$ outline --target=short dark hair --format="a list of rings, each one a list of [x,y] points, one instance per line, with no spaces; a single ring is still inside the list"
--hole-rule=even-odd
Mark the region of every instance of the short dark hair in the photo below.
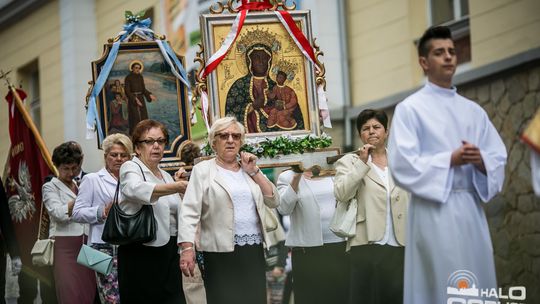
[[[419,40],[417,48],[418,50],[418,55],[421,57],[427,57],[429,50],[430,46],[429,44],[430,40],[435,39],[448,39],[452,40],[452,34],[450,29],[446,26],[434,26],[427,29]]]
[[[55,166],[58,167],[63,164],[81,164],[83,159],[83,154],[81,148],[79,144],[73,141],[68,141],[56,147],[53,151],[52,160]]]
[[[142,138],[143,134],[153,128],[159,128],[162,132],[168,144],[169,140],[169,135],[166,127],[160,122],[155,120],[150,119],[146,119],[141,121],[137,124],[132,132],[132,141],[134,150],[139,145]]]
[[[192,142],[188,142],[182,147],[180,155],[180,161],[184,162],[187,165],[194,165],[194,161],[196,157],[197,158],[201,156],[201,152],[199,146]]]
[[[361,134],[361,129],[364,124],[369,120],[373,118],[375,119],[382,124],[385,130],[387,130],[388,121],[388,117],[384,111],[380,110],[366,109],[361,112],[358,116],[356,120],[357,131]]]

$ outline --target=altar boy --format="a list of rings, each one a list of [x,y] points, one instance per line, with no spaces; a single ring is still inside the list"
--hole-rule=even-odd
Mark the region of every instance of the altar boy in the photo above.
[[[456,54],[450,30],[444,26],[428,28],[418,43],[419,62],[428,80],[425,86],[407,98],[396,107],[389,139],[389,164],[396,183],[412,193],[407,224],[407,244],[405,251],[404,304],[448,303],[448,297],[461,297],[457,292],[478,290],[497,287],[492,245],[482,202],[487,202],[502,189],[507,153],[502,140],[483,109],[478,104],[459,95],[451,84],[457,63]]]

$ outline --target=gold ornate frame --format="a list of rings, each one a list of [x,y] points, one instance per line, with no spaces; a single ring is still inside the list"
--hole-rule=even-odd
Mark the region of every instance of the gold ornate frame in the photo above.
[[[244,25],[237,39],[222,62],[218,66],[207,78],[199,78],[200,72],[206,61],[218,49],[229,30],[239,10],[233,6],[233,0],[229,0],[226,4],[217,3],[210,7],[211,14],[200,15],[202,38],[202,44],[195,60],[201,64],[196,77],[196,86],[193,92],[192,102],[196,101],[203,91],[207,93],[209,98],[209,123],[216,119],[227,115],[225,109],[226,94],[233,84],[237,80],[246,72],[245,58],[240,55],[237,49],[238,43],[247,32],[257,29],[275,34],[277,40],[283,45],[282,52],[277,55],[277,60],[272,60],[272,66],[269,70],[280,60],[293,60],[301,70],[293,80],[285,83],[291,85],[298,97],[298,103],[302,112],[304,121],[304,128],[300,130],[277,130],[259,133],[248,133],[247,137],[253,139],[272,137],[281,135],[285,132],[293,136],[304,136],[310,134],[318,136],[321,132],[319,117],[317,86],[321,85],[325,88],[325,66],[318,58],[323,55],[312,36],[310,11],[295,11],[295,5],[287,6],[281,1],[273,1],[273,7],[264,12],[251,12],[247,15]],[[273,11],[279,9],[288,10],[293,19],[314,47],[315,51],[317,69],[305,58],[281,24]],[[244,64],[244,69],[242,72],[242,64]]]
[[[158,98],[157,102],[147,103],[148,111],[148,118],[157,120],[165,124],[170,134],[169,144],[165,149],[164,156],[160,166],[168,171],[178,169],[179,159],[177,154],[180,150],[183,142],[191,139],[188,98],[187,87],[168,70],[168,66],[160,51],[158,44],[154,41],[144,41],[135,35],[132,40],[120,44],[118,55],[104,87],[96,99],[96,105],[104,136],[117,132],[110,132],[109,125],[111,118],[110,108],[111,98],[109,86],[115,80],[119,80],[123,83],[124,75],[130,65],[125,65],[126,61],[133,62],[143,60],[145,68],[144,73],[145,82],[153,81],[154,85],[150,91]],[[89,91],[90,92],[112,47],[112,43],[116,41],[119,37],[109,39],[108,43],[104,45],[104,51],[102,57],[92,62],[93,81],[89,82],[90,86]],[[177,54],[180,60],[184,65],[184,57]],[[122,69],[115,66],[122,64]],[[153,76],[148,76],[152,69]],[[143,58],[150,58],[146,62]],[[102,148],[99,141],[98,148]],[[122,109],[127,111],[127,106]]]

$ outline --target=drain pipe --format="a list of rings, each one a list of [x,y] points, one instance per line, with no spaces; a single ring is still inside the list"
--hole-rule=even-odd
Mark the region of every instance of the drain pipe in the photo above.
[[[348,43],[347,29],[346,24],[347,18],[345,5],[345,0],[337,0],[338,7],[339,33],[341,65],[342,80],[342,89],[344,102],[342,107],[343,113],[343,152],[348,152],[353,150],[352,143],[352,130],[350,113],[351,105],[349,66]]]

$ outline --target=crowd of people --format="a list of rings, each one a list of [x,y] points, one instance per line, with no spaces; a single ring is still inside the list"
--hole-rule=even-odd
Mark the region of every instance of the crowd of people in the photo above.
[[[482,203],[490,200],[502,188],[506,155],[504,144],[482,108],[457,94],[451,82],[456,68],[456,55],[450,31],[445,26],[427,29],[418,44],[419,62],[429,82],[396,107],[390,132],[388,115],[380,110],[364,110],[357,117],[356,126],[362,145],[358,150],[343,156],[335,165],[335,174],[321,175],[311,171],[284,170],[273,184],[258,168],[256,155],[241,151],[247,129],[234,116],[216,119],[209,130],[208,142],[216,156],[193,164],[200,151],[196,145],[187,144],[181,153],[183,167],[172,175],[159,167],[169,138],[166,127],[158,121],[146,119],[133,126],[131,138],[119,133],[110,135],[103,140],[104,167],[96,173],[81,174],[83,152],[76,142],[66,142],[55,148],[51,157],[60,174],[43,185],[43,202],[50,219],[49,237],[55,239],[53,272],[58,303],[268,303],[268,280],[285,275],[286,259],[289,255],[292,272],[287,272],[295,303],[404,303],[408,304],[445,303],[447,281],[452,272],[465,269],[475,274],[480,288],[497,288],[491,242]],[[102,231],[116,194],[123,212],[134,214],[146,205],[151,206],[156,224],[155,240],[116,246],[102,240]],[[337,202],[348,202],[357,200],[356,235],[346,238],[336,235],[329,228]],[[112,271],[107,275],[95,272],[76,262],[82,243],[113,257]],[[276,215],[289,217],[290,223],[287,234],[266,219]],[[201,285],[187,287],[185,277],[201,279]],[[276,248],[276,261],[268,262],[272,246]]]

